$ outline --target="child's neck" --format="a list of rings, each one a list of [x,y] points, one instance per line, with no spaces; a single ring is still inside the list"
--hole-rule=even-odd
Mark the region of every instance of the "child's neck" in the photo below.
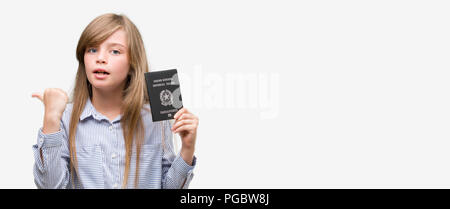
[[[117,116],[121,114],[122,100],[123,102],[122,92],[121,90],[115,91],[101,91],[97,89],[93,88],[92,91],[92,103],[96,110],[100,113],[107,117],[110,121],[114,120]]]

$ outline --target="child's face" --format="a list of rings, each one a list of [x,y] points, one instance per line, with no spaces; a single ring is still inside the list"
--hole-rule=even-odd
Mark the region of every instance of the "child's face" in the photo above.
[[[125,31],[121,29],[112,34],[111,36],[98,46],[92,47],[88,47],[84,55],[84,60],[87,78],[93,87],[100,90],[115,90],[119,88],[123,89],[130,67],[127,52],[127,37]]]

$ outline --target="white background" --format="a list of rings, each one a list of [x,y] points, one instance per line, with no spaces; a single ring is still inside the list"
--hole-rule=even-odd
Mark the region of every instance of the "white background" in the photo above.
[[[38,100],[31,98],[31,93],[50,87],[59,87],[70,93],[73,84],[77,66],[75,51],[80,34],[86,25],[97,16],[109,12],[126,14],[138,27],[143,37],[152,70],[176,68],[181,72],[181,90],[186,107],[200,117],[196,152],[198,162],[191,188],[450,188],[450,131],[449,67],[450,47],[450,3],[443,1],[239,1],[31,1],[0,1],[0,73],[1,106],[0,113],[0,188],[35,188],[32,171],[34,161],[31,146],[36,143],[37,133],[42,124],[43,106]],[[261,118],[263,102],[239,107],[224,107],[219,103],[210,105],[208,94],[217,90],[220,97],[229,86],[215,87],[210,78],[195,79],[195,70],[200,68],[203,75],[224,79],[229,75],[274,75],[279,80],[268,86],[274,93],[272,110],[278,110],[272,118]],[[208,92],[200,96],[190,87],[189,80]],[[258,87],[259,94],[268,92]],[[240,99],[235,96],[234,101],[240,103]],[[242,87],[244,93],[250,88]]]

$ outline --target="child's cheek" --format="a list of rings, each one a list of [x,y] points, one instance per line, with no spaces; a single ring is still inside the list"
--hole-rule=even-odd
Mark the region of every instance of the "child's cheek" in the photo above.
[[[129,67],[129,63],[127,59],[122,57],[120,59],[116,59],[110,64],[114,64],[112,66],[117,75],[119,75],[120,79],[121,80],[126,79],[127,73],[128,75]]]
[[[87,72],[91,72],[95,66],[93,66],[93,63],[95,63],[95,61],[93,57],[91,56],[85,55],[84,59],[85,63],[85,69]]]

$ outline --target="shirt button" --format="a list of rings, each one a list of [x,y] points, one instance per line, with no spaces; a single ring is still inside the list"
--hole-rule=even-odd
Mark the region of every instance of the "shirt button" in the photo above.
[[[113,186],[114,188],[118,188],[118,184],[116,182]]]
[[[42,143],[43,143],[44,139],[43,138],[39,138],[39,142]]]
[[[116,158],[116,154],[114,153],[111,155],[112,159]]]
[[[110,126],[109,129],[111,132],[113,130],[113,126]]]

